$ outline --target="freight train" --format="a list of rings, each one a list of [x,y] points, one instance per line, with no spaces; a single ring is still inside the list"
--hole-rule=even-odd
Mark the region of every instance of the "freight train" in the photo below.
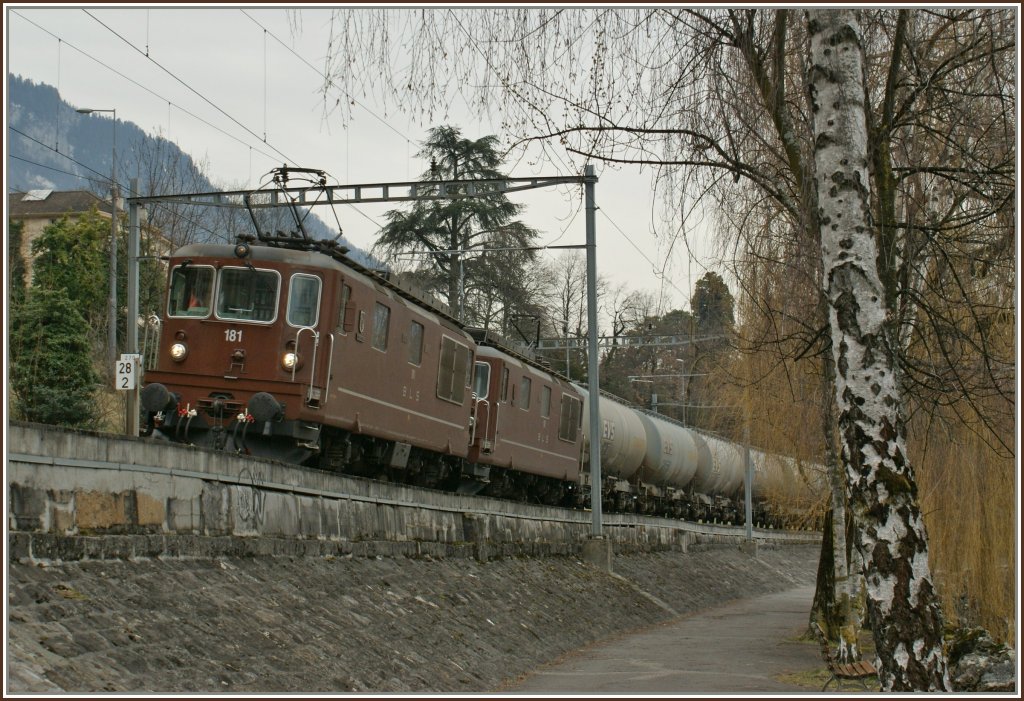
[[[534,359],[512,349],[485,331],[462,326],[440,303],[414,291],[388,273],[369,269],[348,258],[344,248],[298,234],[239,238],[237,244],[188,244],[170,255],[166,299],[155,366],[147,371],[140,398],[147,435],[312,467],[454,491],[584,508],[590,505],[589,420],[590,394]],[[604,509],[737,523],[743,518],[744,453],[741,447],[603,395],[599,397],[602,432],[602,501]],[[773,523],[759,487],[790,466],[754,451],[756,522]]]

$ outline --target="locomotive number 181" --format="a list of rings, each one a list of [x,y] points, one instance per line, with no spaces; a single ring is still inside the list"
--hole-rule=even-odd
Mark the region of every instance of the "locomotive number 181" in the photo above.
[[[242,342],[243,331],[239,329],[225,329],[224,332],[225,336],[225,340],[229,342]]]

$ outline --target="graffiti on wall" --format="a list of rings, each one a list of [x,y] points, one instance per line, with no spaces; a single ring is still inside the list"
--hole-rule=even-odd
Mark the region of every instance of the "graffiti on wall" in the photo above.
[[[243,484],[239,486],[237,499],[239,519],[249,527],[256,529],[264,522],[265,511],[265,494],[263,488],[265,482],[262,474],[259,470],[246,467],[239,474]]]

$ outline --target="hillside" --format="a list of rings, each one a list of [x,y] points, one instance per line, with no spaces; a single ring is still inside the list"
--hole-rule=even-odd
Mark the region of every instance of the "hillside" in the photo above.
[[[86,189],[108,198],[112,156],[112,131],[108,113],[80,114],[62,98],[54,87],[9,74],[7,99],[9,156],[7,166],[8,191],[25,191],[35,189],[66,190]],[[118,180],[122,188],[126,187],[129,177],[138,177],[141,195],[240,189],[235,185],[211,182],[204,170],[204,166],[164,137],[150,134],[132,122],[119,119],[116,127]],[[192,208],[187,212],[164,207],[154,209],[151,219],[176,243],[232,240],[235,233],[252,233],[253,224],[244,210],[231,218],[210,208]],[[307,232],[315,239],[334,239],[339,233],[332,214],[327,214],[329,226],[313,212],[304,222]],[[379,267],[379,263],[365,252],[356,248],[342,236],[339,240],[351,249],[350,256],[364,265]],[[279,221],[267,224],[267,228],[294,229],[290,216]]]

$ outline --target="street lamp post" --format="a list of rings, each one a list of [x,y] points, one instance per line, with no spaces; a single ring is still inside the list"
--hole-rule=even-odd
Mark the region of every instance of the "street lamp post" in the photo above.
[[[111,235],[109,261],[110,272],[108,302],[108,371],[113,373],[117,356],[117,248],[118,222],[118,196],[116,172],[116,109],[102,109],[80,108],[75,111],[81,114],[90,114],[98,112],[112,112],[112,125],[113,129],[111,179]]]

